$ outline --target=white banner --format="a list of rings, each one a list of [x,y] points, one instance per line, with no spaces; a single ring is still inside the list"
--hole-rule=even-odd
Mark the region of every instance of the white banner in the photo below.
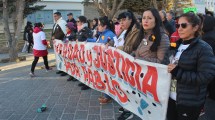
[[[54,40],[54,46],[55,52],[57,65],[57,69],[66,72],[92,88],[96,90],[100,91],[109,95],[123,107],[129,110],[144,120],[165,120],[170,88],[170,80],[171,76],[167,71],[167,66],[155,63],[148,62],[141,60],[135,59],[131,56],[127,54],[122,51],[112,47],[105,48],[104,45],[97,43],[74,42],[64,43],[59,40]]]

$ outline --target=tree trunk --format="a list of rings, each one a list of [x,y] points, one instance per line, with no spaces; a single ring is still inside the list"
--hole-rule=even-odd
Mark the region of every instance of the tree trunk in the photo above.
[[[113,19],[114,15],[117,13],[122,6],[124,4],[125,0],[120,0],[120,3],[118,3],[118,0],[114,0],[113,3],[113,4],[112,8],[108,16],[109,19]]]
[[[151,1],[154,8],[157,9],[158,9],[157,4],[157,0],[153,0]]]
[[[16,3],[16,9],[15,13],[16,13],[13,19],[14,32],[13,36],[11,36],[10,27],[9,29],[9,24],[8,20],[9,22],[8,9],[8,0],[3,0],[3,23],[5,32],[5,36],[9,43],[9,53],[10,61],[16,61],[18,57],[18,53],[16,47],[17,49],[17,42],[21,33],[22,26],[23,20],[23,14],[24,10],[25,0],[17,0]]]

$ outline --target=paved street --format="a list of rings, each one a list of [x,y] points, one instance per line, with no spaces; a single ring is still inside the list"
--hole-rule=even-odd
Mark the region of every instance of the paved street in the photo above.
[[[80,87],[77,86],[78,82],[66,82],[67,77],[61,77],[55,74],[56,70],[48,72],[41,68],[43,65],[42,57],[36,68],[35,73],[38,77],[32,78],[29,77],[30,66],[33,59],[33,57],[29,54],[26,61],[21,62],[17,63],[0,63],[1,68],[0,75],[0,120],[114,120],[120,115],[118,111],[119,105],[115,102],[105,105],[100,105],[98,101],[98,97],[101,96],[101,93],[91,89],[92,90],[81,91]],[[215,102],[211,100],[208,100],[206,106],[206,114],[199,120],[215,120]],[[48,109],[42,113],[36,113],[37,109],[44,103],[46,104]],[[53,52],[50,52],[53,54],[49,54],[49,64],[54,65],[55,61]],[[132,120],[139,120],[139,118],[135,116]]]

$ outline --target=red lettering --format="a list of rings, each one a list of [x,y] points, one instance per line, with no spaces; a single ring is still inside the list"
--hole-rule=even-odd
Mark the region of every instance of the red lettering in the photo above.
[[[102,80],[100,75],[98,71],[94,71],[95,81],[95,87],[99,90],[105,90],[106,88],[105,84]]]
[[[148,70],[144,78],[143,77],[142,88],[142,92],[146,94],[147,91],[153,95],[155,101],[159,103],[159,100],[157,94],[157,83],[158,77],[157,70],[156,68],[151,66],[147,66],[148,68]],[[148,84],[148,83],[151,79],[151,85]]]
[[[135,87],[134,73],[135,69],[135,64],[134,66],[133,62],[131,62],[127,57],[125,60],[126,64],[125,75],[128,81],[131,86]],[[133,73],[133,77],[132,75]]]
[[[105,52],[108,54],[108,63],[107,68],[108,66],[108,71],[109,71],[111,75],[115,75],[116,73],[115,67],[114,64],[113,53],[111,49],[109,49]]]
[[[136,85],[138,90],[141,90],[140,82],[139,79],[141,72],[142,69],[140,65],[135,62],[134,63],[136,67],[135,76]]]
[[[120,101],[120,102],[125,103],[128,101],[127,95],[123,92],[121,88],[119,83],[117,81],[113,80],[111,82],[113,87],[115,88],[119,88],[117,89],[113,89],[117,92],[115,92]]]
[[[115,96],[116,94],[115,95],[115,90],[113,86],[109,86],[111,85],[110,84],[112,85],[111,82],[109,82],[108,78],[106,74],[104,74],[106,82],[107,82],[108,89],[109,93],[110,93]]]
[[[118,75],[122,80],[123,78],[121,72],[119,68],[119,66],[121,62],[120,63],[121,54],[116,51],[114,51],[114,55],[117,68],[116,66],[116,68]]]
[[[87,50],[87,60],[91,63],[87,66],[91,67],[92,65],[92,57],[91,50]]]
[[[102,46],[99,47],[100,51],[100,60],[102,68],[106,71],[107,71],[107,63],[106,54],[103,52],[102,47]]]
[[[79,62],[83,64],[85,63],[85,53],[84,55],[85,51],[85,47],[82,43],[80,46],[79,56],[78,59],[79,57]]]
[[[100,56],[99,47],[98,46],[94,46],[93,49],[96,53],[96,57],[94,61],[93,59],[94,66],[97,68],[100,68],[100,59],[99,54]]]

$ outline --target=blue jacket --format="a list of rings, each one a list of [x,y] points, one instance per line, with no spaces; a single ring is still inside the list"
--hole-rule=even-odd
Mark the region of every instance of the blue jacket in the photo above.
[[[113,40],[113,38],[117,36],[111,31],[112,30],[106,29],[106,30],[100,33],[99,34],[99,38],[98,36],[99,41],[96,43],[105,43],[109,42],[108,40],[108,36],[112,42]],[[94,38],[95,39],[87,39],[87,42],[95,42],[98,40]]]

